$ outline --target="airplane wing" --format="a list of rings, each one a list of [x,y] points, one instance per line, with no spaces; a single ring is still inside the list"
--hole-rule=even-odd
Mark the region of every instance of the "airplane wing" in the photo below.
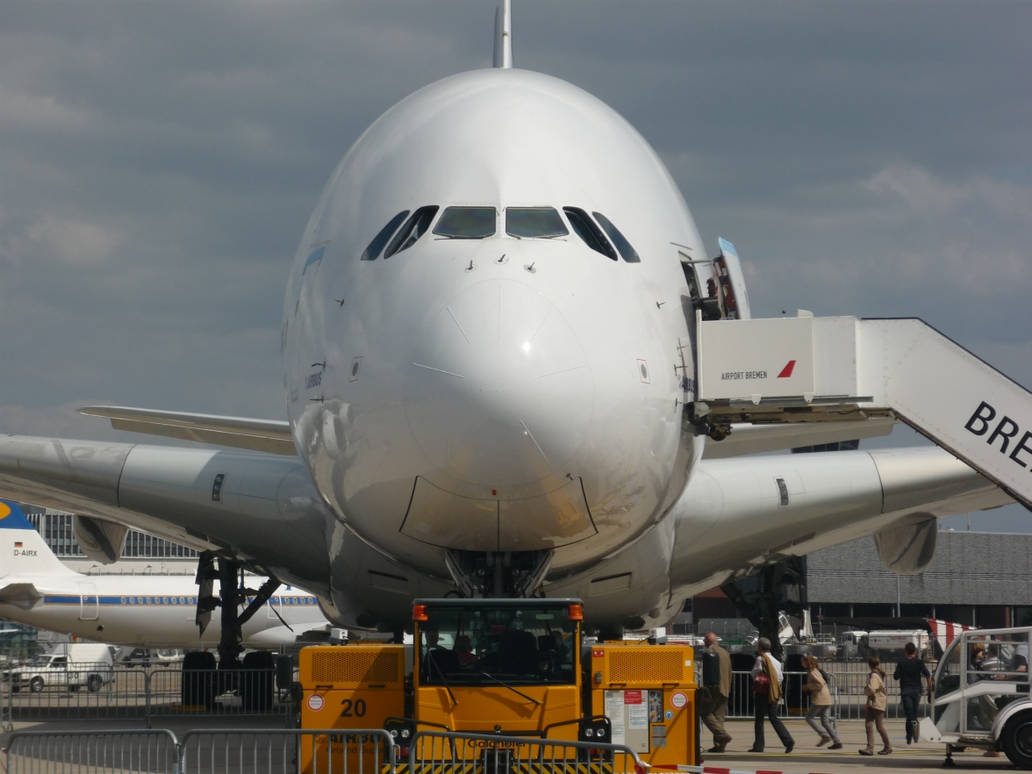
[[[732,425],[732,432],[722,440],[706,442],[703,459],[716,459],[845,441],[863,439],[889,435],[897,420],[891,417],[878,416],[862,420],[807,422],[780,424],[756,424],[736,423]]]
[[[297,454],[288,421],[272,420],[179,412],[120,406],[91,406],[80,409],[80,413],[110,419],[112,427],[116,429],[258,451],[292,456]]]
[[[935,518],[998,507],[1014,502],[1005,492],[947,452],[936,447],[773,455],[748,458],[704,460],[674,507],[676,538],[671,573],[672,595],[687,596],[712,587],[745,568],[763,565],[787,556],[799,556],[863,536],[874,535],[884,564],[899,572],[918,572],[931,559],[936,531]]]
[[[258,574],[271,575],[316,593],[325,588],[329,574],[326,528],[330,516],[300,457],[230,449],[157,446],[21,436],[0,435],[0,493],[11,499],[51,507],[119,523],[202,550],[220,550],[234,556]]]

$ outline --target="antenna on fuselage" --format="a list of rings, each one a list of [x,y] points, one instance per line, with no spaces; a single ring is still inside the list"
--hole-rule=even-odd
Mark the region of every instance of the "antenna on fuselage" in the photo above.
[[[496,68],[511,69],[513,65],[512,56],[512,37],[510,0],[500,0],[499,6],[496,10],[495,27],[495,40],[493,66]]]

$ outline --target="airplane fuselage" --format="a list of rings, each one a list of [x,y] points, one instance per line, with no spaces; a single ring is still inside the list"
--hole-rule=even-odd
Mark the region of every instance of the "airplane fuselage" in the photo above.
[[[294,439],[319,491],[340,523],[385,554],[415,570],[445,578],[444,550],[478,553],[551,552],[550,574],[555,578],[598,562],[656,524],[683,490],[702,445],[683,425],[682,409],[693,397],[693,314],[685,308],[686,287],[678,251],[696,260],[706,256],[693,220],[676,186],[654,151],[626,121],[592,95],[553,77],[522,70],[496,69],[464,73],[432,84],[394,106],[361,136],[334,172],[303,235],[289,279],[283,330],[284,381]],[[610,233],[608,255],[582,235],[581,213],[598,223],[610,222],[634,250],[627,252]],[[524,231],[518,219],[529,212],[560,224],[556,230]],[[374,237],[394,218],[395,227],[377,253]],[[425,220],[409,230],[419,238],[396,241],[422,209]],[[457,215],[480,217],[472,226],[448,215],[457,206]]]
[[[90,576],[73,574],[66,576],[24,576],[18,580],[32,583],[40,597],[31,604],[0,604],[0,618],[24,623],[36,627],[112,644],[183,648],[213,647],[219,643],[220,629],[219,616],[215,615],[203,635],[199,634],[195,619],[197,608],[197,588],[192,575],[174,576]],[[274,649],[292,647],[297,637],[308,629],[326,626],[316,598],[298,590],[288,589],[274,595],[243,627],[243,645],[251,648]]]

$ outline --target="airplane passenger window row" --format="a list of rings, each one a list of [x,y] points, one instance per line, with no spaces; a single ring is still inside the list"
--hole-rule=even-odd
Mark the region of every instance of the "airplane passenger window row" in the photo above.
[[[566,205],[562,210],[574,232],[589,247],[614,261],[621,259],[629,263],[640,263],[639,255],[620,230],[605,216],[598,212],[589,213],[580,208]],[[436,205],[427,205],[412,211],[404,210],[396,214],[374,237],[362,254],[360,260],[371,261],[381,257],[388,258],[414,245],[429,228],[440,208]],[[489,206],[449,206],[444,209],[432,231],[435,236],[448,239],[481,239],[496,235],[497,208]],[[505,212],[505,234],[517,238],[557,238],[567,236],[570,232],[558,211],[551,207],[506,207]]]
[[[181,596],[131,596],[120,598],[121,604],[136,605],[197,605],[197,597]],[[275,605],[298,606],[317,605],[317,600],[313,597],[273,597],[271,601]],[[93,596],[87,596],[87,601],[96,602],[97,598]]]

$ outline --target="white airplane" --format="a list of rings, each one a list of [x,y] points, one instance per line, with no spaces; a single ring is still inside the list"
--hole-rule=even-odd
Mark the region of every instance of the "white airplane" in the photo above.
[[[84,575],[70,570],[57,558],[15,502],[0,500],[0,618],[40,628],[114,644],[191,649],[218,644],[221,627],[216,617],[200,636],[195,620],[198,591],[193,576],[157,575]],[[319,611],[317,598],[293,588],[276,593],[243,626],[244,647],[272,650],[292,647],[300,634],[313,629],[326,630],[329,624]]]
[[[287,421],[116,407],[88,407],[118,428],[235,448],[189,448],[16,436],[0,438],[0,490],[12,498],[75,511],[114,547],[126,524],[208,551],[313,592],[335,624],[399,629],[407,624],[415,595],[540,593],[584,598],[588,623],[636,628],[664,624],[680,611],[684,599],[751,567],[875,533],[887,565],[909,571],[930,560],[935,518],[1005,504],[1012,499],[941,448],[742,456],[819,442],[884,434],[890,423],[738,429],[726,442],[710,443],[685,410],[695,399],[696,302],[708,276],[697,268],[708,257],[688,207],[658,155],[627,121],[587,92],[554,77],[512,67],[508,4],[502,3],[494,67],[458,74],[422,88],[387,111],[360,136],[333,172],[301,238],[287,282],[281,342]],[[724,250],[744,317],[749,301],[729,244]]]

